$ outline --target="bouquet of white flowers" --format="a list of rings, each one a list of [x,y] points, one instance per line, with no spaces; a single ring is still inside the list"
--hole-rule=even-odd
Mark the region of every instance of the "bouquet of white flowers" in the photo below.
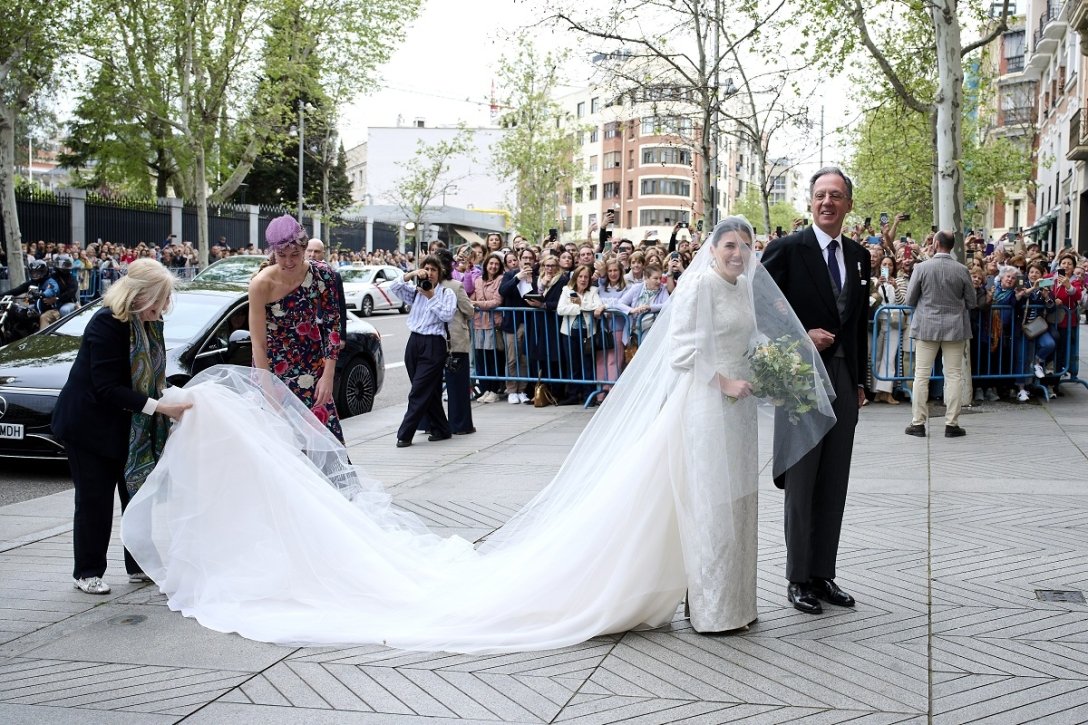
[[[770,400],[775,406],[784,408],[788,415],[790,422],[796,424],[801,416],[819,407],[814,378],[814,366],[804,358],[800,351],[803,341],[785,336],[775,340],[769,340],[757,346],[747,354],[751,364],[753,394]]]

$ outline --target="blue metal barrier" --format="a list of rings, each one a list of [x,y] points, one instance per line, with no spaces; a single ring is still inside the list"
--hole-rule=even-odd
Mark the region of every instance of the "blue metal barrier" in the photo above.
[[[588,312],[571,319],[570,334],[563,333],[566,318],[546,309],[498,307],[489,312],[500,313],[513,325],[513,332],[504,333],[496,326],[493,349],[477,349],[474,344],[470,356],[477,381],[513,381],[530,384],[540,382],[583,387],[584,407],[589,407],[596,396],[618,380],[624,363],[624,342],[628,336],[625,330],[632,320],[624,312],[607,310],[599,319]],[[476,340],[474,320],[470,320],[470,339]]]
[[[1005,380],[1035,388],[1048,400],[1051,392],[1032,372],[1036,341],[1024,335],[1022,329],[1024,306],[993,305],[970,311],[973,336],[970,347],[971,376],[973,380]],[[870,368],[874,379],[894,382],[909,396],[911,391],[908,382],[913,380],[914,341],[909,334],[911,316],[915,308],[903,305],[883,305],[875,311],[871,329]],[[1048,331],[1057,342],[1052,371],[1044,379],[1052,379],[1056,390],[1061,384],[1076,383],[1088,388],[1088,382],[1079,378],[1079,336],[1078,311],[1077,306],[1050,308],[1032,305],[1029,309],[1042,316],[1057,309],[1065,311],[1068,326],[1063,329],[1051,323]],[[893,376],[883,372],[882,354],[890,342],[895,344]],[[935,365],[931,380],[944,381],[939,367]],[[1001,320],[999,335],[995,340],[994,317]]]

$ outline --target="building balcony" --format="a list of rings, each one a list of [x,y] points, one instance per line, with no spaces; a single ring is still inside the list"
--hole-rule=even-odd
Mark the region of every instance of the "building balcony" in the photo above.
[[[1088,161],[1088,128],[1082,123],[1082,119],[1088,119],[1088,109],[1082,107],[1076,110],[1070,120],[1069,127],[1069,148],[1066,155],[1067,160],[1076,161]]]
[[[1081,51],[1082,55],[1088,55],[1088,0],[1069,0],[1070,7],[1069,14],[1071,27],[1080,34]]]

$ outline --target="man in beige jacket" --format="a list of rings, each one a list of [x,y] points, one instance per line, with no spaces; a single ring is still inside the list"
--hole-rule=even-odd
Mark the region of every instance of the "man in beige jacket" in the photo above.
[[[951,256],[956,237],[950,232],[942,230],[936,233],[937,254],[915,267],[908,287],[906,304],[915,307],[910,326],[910,335],[915,341],[915,370],[912,394],[912,421],[905,431],[908,435],[925,437],[928,414],[929,379],[938,350],[942,352],[946,410],[945,437],[960,437],[967,434],[958,424],[962,401],[961,391],[965,346],[972,336],[969,313],[976,305],[976,295],[970,275],[965,266]]]

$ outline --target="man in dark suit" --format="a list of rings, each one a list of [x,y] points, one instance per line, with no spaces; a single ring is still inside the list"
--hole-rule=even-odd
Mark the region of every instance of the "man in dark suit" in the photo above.
[[[346,344],[347,336],[346,326],[347,320],[346,300],[342,278],[338,271],[330,266],[337,286],[340,312],[340,346],[342,350]],[[305,252],[305,256],[307,260],[325,261],[325,247],[322,240],[315,238],[309,240]]]
[[[833,406],[837,421],[821,442],[774,482],[785,491],[785,515],[787,598],[799,611],[815,614],[822,612],[821,600],[840,606],[854,606],[854,600],[834,582],[839,538],[848,484],[855,427],[864,399],[863,377],[867,366],[867,334],[869,295],[870,254],[863,246],[842,235],[843,221],[852,208],[852,183],[839,168],[829,167],[818,170],[809,183],[813,225],[770,242],[763,253],[762,264],[776,281],[821,355],[836,394]]]

